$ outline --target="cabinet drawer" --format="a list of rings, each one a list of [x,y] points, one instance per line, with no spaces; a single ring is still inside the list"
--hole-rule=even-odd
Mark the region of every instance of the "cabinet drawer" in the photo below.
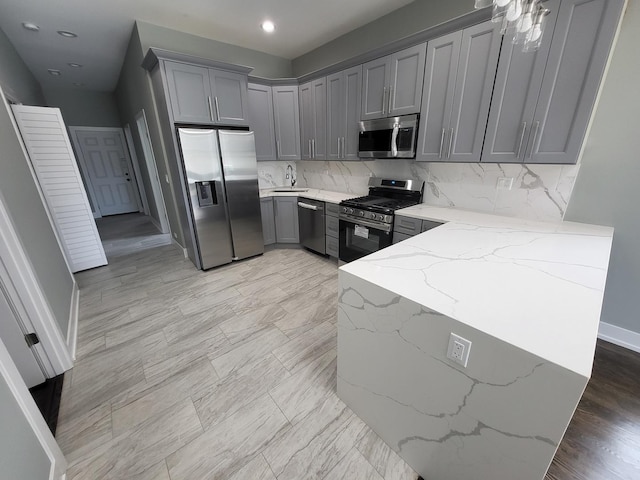
[[[332,257],[338,258],[339,252],[339,239],[334,237],[326,235],[326,254],[330,255]]]
[[[424,232],[433,228],[443,225],[443,223],[426,220],[422,220],[421,232]]]
[[[339,215],[339,205],[337,204],[327,202],[325,203],[326,207],[326,214],[330,216],[338,217]]]
[[[339,234],[339,221],[338,217],[327,216],[325,217],[326,227],[326,235],[338,238]]]
[[[415,235],[421,232],[422,225],[422,221],[418,219],[396,215],[394,222],[394,232],[396,231],[410,235]]]
[[[392,243],[394,244],[398,243],[407,239],[412,238],[413,235],[410,235],[406,234],[396,231],[393,232]]]

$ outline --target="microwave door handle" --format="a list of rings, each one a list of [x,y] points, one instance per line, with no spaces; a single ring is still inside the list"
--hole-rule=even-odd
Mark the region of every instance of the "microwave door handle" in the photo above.
[[[397,157],[398,153],[397,136],[398,138],[399,129],[399,125],[400,124],[396,123],[393,128],[391,142],[391,156],[393,157]]]

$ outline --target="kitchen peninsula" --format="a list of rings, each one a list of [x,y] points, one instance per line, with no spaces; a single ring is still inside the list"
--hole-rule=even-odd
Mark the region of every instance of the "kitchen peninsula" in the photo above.
[[[341,267],[339,275],[338,346],[338,395],[424,478],[447,480],[542,480],[588,381],[591,373],[613,233],[612,228],[566,222],[546,223],[421,205],[398,211],[399,215],[446,224]],[[446,357],[451,333],[472,342],[466,368]]]

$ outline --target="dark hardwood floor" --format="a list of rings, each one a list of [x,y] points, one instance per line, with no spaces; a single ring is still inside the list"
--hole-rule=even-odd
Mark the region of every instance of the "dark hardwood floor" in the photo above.
[[[589,383],[546,476],[544,480],[640,480],[640,354],[606,342],[598,340],[592,377]]]

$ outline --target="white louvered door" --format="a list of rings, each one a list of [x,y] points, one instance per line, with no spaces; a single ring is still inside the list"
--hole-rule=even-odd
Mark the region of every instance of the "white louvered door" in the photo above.
[[[32,164],[36,177],[44,196],[47,207],[69,266],[75,272],[108,264],[82,180],[60,110],[56,108],[12,105],[13,111]]]

